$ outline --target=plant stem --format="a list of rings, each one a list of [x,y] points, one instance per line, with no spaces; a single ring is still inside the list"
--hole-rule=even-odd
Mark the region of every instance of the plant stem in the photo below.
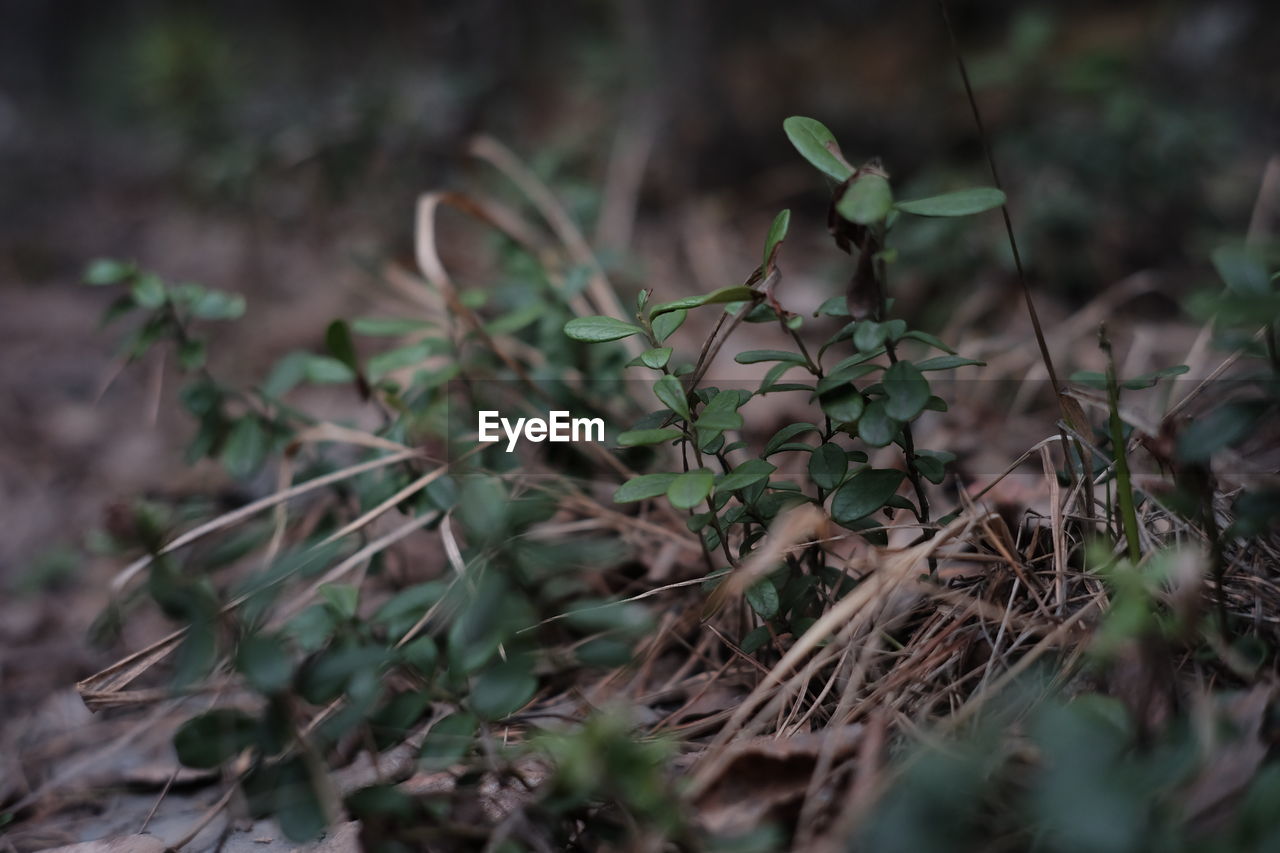
[[[1117,486],[1117,504],[1130,562],[1136,566],[1141,557],[1137,520],[1127,456],[1122,420],[1119,413],[1119,389],[1110,342],[1107,338],[1104,327],[1100,332],[1100,344],[1107,356],[1106,381],[1107,385],[1110,434],[1115,463]]]

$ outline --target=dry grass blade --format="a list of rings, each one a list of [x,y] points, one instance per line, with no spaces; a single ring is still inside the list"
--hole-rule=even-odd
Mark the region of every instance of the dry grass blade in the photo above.
[[[290,603],[275,617],[274,624],[278,626],[303,609],[324,585],[334,583],[361,564],[410,534],[435,521],[440,517],[440,513],[424,513],[372,541],[317,579],[300,595],[292,598]]]
[[[737,601],[746,590],[770,572],[776,569],[786,553],[812,535],[824,536],[828,516],[814,505],[805,503],[789,510],[774,521],[762,546],[753,551],[749,559],[728,575],[708,597],[702,610],[701,618],[704,622],[712,617],[727,604]]]
[[[274,493],[209,521],[177,537],[163,547],[155,554],[140,558],[120,572],[111,582],[111,590],[117,593],[127,585],[129,581],[150,564],[155,557],[170,553],[202,537],[235,524],[293,498],[372,470],[422,456],[422,452],[415,449],[408,449],[401,452],[356,464],[310,480],[281,492]]]
[[[806,631],[735,711],[714,741],[693,775],[692,789],[696,794],[722,771],[725,759],[724,747],[758,709],[791,675],[799,664],[825,640],[836,635],[844,636],[855,623],[855,617],[864,626],[874,614],[890,603],[894,595],[941,546],[973,526],[975,520],[967,516],[960,516],[938,532],[934,538],[900,552],[881,552],[882,562],[862,583],[833,605]],[[834,655],[836,651],[833,644],[827,646],[820,655]]]
[[[581,231],[546,185],[506,147],[491,137],[479,136],[472,140],[469,149],[471,154],[490,163],[510,179],[532,202],[566,248],[573,260],[592,272],[586,289],[598,313],[629,321],[626,311]],[[643,348],[638,340],[628,339],[624,342],[632,356],[637,355]]]
[[[455,193],[431,192],[421,196],[418,204],[415,242],[417,261],[424,276],[443,293],[451,312],[462,319],[488,350],[496,355],[519,379],[532,394],[553,403],[542,386],[534,382],[523,365],[493,339],[478,316],[459,299],[454,284],[439,256],[436,239],[436,219],[440,204],[448,204],[469,213],[474,213],[474,208],[466,197]],[[633,477],[635,473],[599,444],[588,443],[583,446],[600,461],[624,477]]]

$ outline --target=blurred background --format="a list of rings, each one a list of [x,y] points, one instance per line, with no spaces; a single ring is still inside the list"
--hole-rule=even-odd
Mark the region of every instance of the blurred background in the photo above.
[[[65,648],[59,626],[88,624],[101,598],[67,593],[56,610],[28,605],[43,591],[100,587],[77,548],[118,502],[137,494],[206,492],[225,477],[215,468],[187,468],[180,450],[195,428],[173,402],[172,367],[156,361],[122,372],[98,318],[112,296],[77,285],[86,262],[100,255],[132,260],[170,280],[191,280],[247,296],[246,318],[212,328],[211,358],[221,376],[252,380],[290,349],[318,348],[330,319],[385,304],[388,263],[412,269],[413,199],[425,189],[485,187],[523,204],[489,167],[465,156],[465,141],[482,132],[507,144],[551,187],[585,231],[623,291],[649,286],[666,298],[741,282],[753,270],[769,219],[783,206],[795,213],[784,257],[787,307],[809,310],[841,288],[848,268],[825,234],[826,191],[781,133],[783,117],[809,114],[830,126],[853,163],[881,156],[902,198],[991,181],[937,6],[932,0],[820,0],[786,4],[760,0],[562,0],[179,2],[172,0],[1,0],[0,10],[0,470],[0,585],[9,599],[0,618],[0,641],[36,652],[0,663],[9,697],[92,671],[91,651]],[[950,9],[994,146],[1035,290],[1050,329],[1108,293],[1122,293],[1106,309],[1158,340],[1191,341],[1195,329],[1180,307],[1184,297],[1212,283],[1209,248],[1246,232],[1267,160],[1280,146],[1280,8],[1268,0],[1038,3],[954,1]],[[959,321],[987,336],[987,355],[1024,343],[1029,334],[998,216],[963,222],[917,220],[898,232],[897,309],[918,327],[938,330]],[[442,246],[446,259],[471,286],[488,287],[490,237],[458,225]],[[1080,358],[1064,353],[1065,369],[1090,365],[1093,326],[1084,323]]]

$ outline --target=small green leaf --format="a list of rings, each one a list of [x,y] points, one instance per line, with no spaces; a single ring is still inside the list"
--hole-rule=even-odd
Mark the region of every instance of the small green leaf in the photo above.
[[[1095,371],[1076,371],[1069,376],[1070,381],[1098,389],[1104,389],[1108,386],[1105,374]]]
[[[439,656],[439,650],[437,644],[431,636],[421,636],[402,647],[401,654],[404,662],[415,669],[423,676],[429,676],[435,669]]]
[[[1243,247],[1235,246],[1224,246],[1214,251],[1211,257],[1213,264],[1219,275],[1230,290],[1237,294],[1258,296],[1270,293],[1272,288],[1267,268],[1263,260],[1255,253]]]
[[[589,343],[597,343],[623,339],[642,332],[641,327],[607,316],[591,316],[571,319],[564,326],[564,334],[573,340]]]
[[[130,291],[135,302],[141,307],[154,310],[164,305],[167,295],[165,287],[161,279],[153,274],[147,273],[141,275],[133,282]]]
[[[501,538],[506,532],[509,521],[508,511],[511,506],[508,489],[502,480],[495,476],[476,475],[467,477],[463,482],[456,511],[458,519],[469,534],[480,540],[492,540]]]
[[[841,424],[852,424],[857,422],[865,411],[866,400],[857,388],[849,382],[837,385],[835,388],[820,392],[819,401],[822,411],[835,422]]]
[[[661,369],[668,363],[673,351],[671,347],[662,347],[647,350],[639,356],[640,361],[646,366],[652,369]]]
[[[846,474],[848,466],[848,457],[846,451],[838,445],[830,442],[815,448],[810,457],[808,468],[811,479],[820,487],[827,490],[833,489],[840,484]]]
[[[966,366],[985,366],[986,362],[951,355],[930,358],[914,364],[920,372],[946,370]]]
[[[335,320],[329,326],[326,332],[326,346],[331,356],[347,367],[354,373],[359,373],[360,367],[348,324],[343,320]]]
[[[987,187],[980,187],[962,190],[922,199],[898,202],[894,206],[897,210],[914,215],[929,217],[958,217],[980,213],[1003,205],[1007,199],[1001,190]]]
[[[184,371],[195,371],[205,364],[206,356],[206,346],[202,340],[190,338],[181,342],[179,349],[179,364]]]
[[[1258,401],[1241,401],[1217,407],[1204,416],[1193,421],[1178,438],[1178,458],[1192,463],[1207,461],[1213,453],[1239,442],[1251,433],[1262,416],[1266,414],[1268,408],[1265,402]]]
[[[854,172],[844,160],[834,136],[827,127],[815,119],[799,116],[791,116],[784,121],[783,126],[788,138],[799,153],[812,165],[837,181],[847,180]]]
[[[767,620],[776,617],[779,611],[779,596],[776,588],[770,579],[766,577],[746,589],[745,597],[751,607],[758,615]]]
[[[752,350],[739,353],[735,358],[736,363],[749,364],[774,361],[795,364],[805,364],[805,359],[802,354],[783,350]]]
[[[352,584],[339,584],[333,583],[321,585],[318,591],[340,619],[353,619],[357,612],[359,596],[359,587]]]
[[[714,482],[713,472],[707,468],[701,468],[677,475],[671,482],[667,490],[667,496],[673,506],[680,509],[691,509],[705,500],[710,493]]]
[[[300,757],[282,764],[275,792],[275,816],[283,834],[293,842],[307,842],[316,838],[324,831],[328,822],[324,806],[316,789],[317,783],[312,771]]]
[[[874,447],[883,447],[889,445],[897,434],[900,425],[887,415],[885,400],[877,399],[867,405],[858,421],[858,431],[859,437],[868,444]]]
[[[236,657],[236,668],[253,688],[264,694],[278,693],[288,687],[292,678],[293,668],[291,659],[282,640],[274,635],[264,633],[248,634],[239,644]]]
[[[934,335],[918,330],[911,330],[903,333],[901,337],[916,340],[946,353],[954,355],[956,352]]]
[[[86,284],[98,286],[120,283],[136,273],[136,267],[132,264],[112,259],[103,258],[92,261],[86,269],[83,277]]]
[[[672,428],[661,428],[659,429],[651,429],[627,431],[620,434],[617,439],[618,445],[624,447],[640,446],[656,444],[680,438],[682,434],[680,430]]]
[[[945,467],[956,458],[954,453],[943,451],[916,450],[915,464],[918,471],[931,482],[939,485],[945,477]]]
[[[831,517],[842,525],[857,521],[870,515],[886,505],[896,492],[904,477],[904,472],[892,469],[874,469],[866,468],[857,472],[834,493],[831,502]]]
[[[892,192],[887,178],[873,173],[868,173],[859,176],[851,183],[836,205],[837,213],[845,219],[856,224],[869,225],[883,221],[893,208]]]
[[[308,382],[315,384],[332,384],[350,382],[355,378],[356,372],[345,363],[336,358],[326,356],[310,355],[305,362],[305,376]]]
[[[872,352],[883,346],[887,334],[887,330],[884,324],[864,319],[856,324],[852,338],[855,349],[862,353]]]
[[[420,766],[426,771],[435,771],[448,769],[464,757],[471,747],[478,725],[477,717],[471,713],[459,712],[448,715],[434,724],[423,741],[419,757]]]
[[[609,669],[624,666],[632,660],[632,644],[617,637],[602,636],[590,639],[575,649],[575,657],[582,665]]]
[[[859,354],[843,360],[830,369],[829,373],[817,383],[816,390],[820,395],[835,390],[877,370],[883,370],[882,365],[865,363],[870,359],[880,354],[881,350],[876,352]]]
[[[664,341],[682,325],[687,316],[687,310],[682,309],[660,315],[650,320],[655,339],[660,342]]]
[[[785,209],[778,213],[772,223],[764,246],[762,267],[767,271],[774,262],[775,255],[780,245],[786,237],[788,231],[791,213],[789,209]]]
[[[686,421],[690,419],[691,415],[685,391],[678,378],[671,375],[665,375],[654,383],[654,393],[661,402]]]
[[[472,684],[468,702],[473,711],[483,719],[494,720],[508,716],[528,702],[537,689],[537,679],[533,672],[532,661],[523,656],[515,656],[487,669],[478,676]]]
[[[888,398],[885,407],[886,413],[893,419],[903,422],[910,421],[922,412],[930,396],[929,384],[915,365],[907,361],[898,361],[890,366],[883,376],[882,383]]]
[[[778,451],[781,447],[797,436],[810,432],[819,432],[818,427],[812,423],[798,422],[787,425],[776,432],[767,443],[762,454],[763,457],[767,457]]]
[[[759,292],[748,286],[733,286],[719,289],[704,295],[687,297],[654,306],[650,312],[650,318],[656,318],[664,314],[679,310],[687,310],[705,305],[753,300],[759,297]]]
[[[297,681],[299,694],[312,704],[325,704],[348,690],[358,678],[366,678],[369,674],[378,672],[389,653],[383,648],[367,645],[363,646],[332,646],[309,660],[302,666]]]
[[[849,316],[848,306],[846,297],[842,295],[828,298],[819,307],[815,313],[815,316],[824,316],[845,317]]]
[[[770,637],[768,626],[761,625],[749,632],[742,638],[739,644],[743,651],[750,654],[756,651],[769,641]]]
[[[245,415],[236,421],[230,431],[224,444],[220,458],[224,467],[233,478],[244,479],[256,473],[263,463],[269,448],[269,436],[262,423],[256,415]]]
[[[362,317],[352,321],[352,331],[357,334],[366,336],[397,337],[411,334],[432,328],[433,324],[422,320],[407,318],[394,318]]]
[[[372,380],[377,380],[396,370],[413,367],[420,367],[430,358],[447,350],[448,345],[441,339],[428,339],[410,345],[389,350],[370,358],[367,366],[368,374]]]
[[[665,494],[677,475],[673,473],[656,473],[640,475],[627,481],[615,492],[613,499],[615,503],[627,503],[654,498]]]
[[[776,470],[775,466],[761,459],[749,459],[736,467],[722,478],[717,488],[717,493],[724,493],[745,488],[767,478]]]
[[[714,397],[698,416],[694,425],[700,431],[708,434],[721,432],[732,429],[740,429],[743,424],[742,415],[736,411],[739,404],[739,396],[734,392],[721,392]]]
[[[198,318],[208,320],[224,320],[235,319],[243,315],[245,311],[246,303],[244,296],[237,294],[231,294],[217,290],[203,290],[191,301],[190,310],[192,315]]]
[[[254,719],[242,711],[224,708],[215,709],[190,719],[177,730],[174,737],[174,746],[179,760],[184,766],[203,769],[215,768],[254,743],[257,724]]]

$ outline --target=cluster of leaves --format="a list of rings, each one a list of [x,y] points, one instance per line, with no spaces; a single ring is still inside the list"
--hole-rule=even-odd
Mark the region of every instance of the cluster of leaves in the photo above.
[[[1280,345],[1276,344],[1280,318],[1280,273],[1275,256],[1253,246],[1226,245],[1217,249],[1212,256],[1213,264],[1225,287],[1220,292],[1200,294],[1190,305],[1193,313],[1214,323],[1219,347],[1242,354],[1253,367],[1230,380],[1229,394],[1223,394],[1224,401],[1188,426],[1178,437],[1177,457],[1188,465],[1206,465],[1215,452],[1239,448],[1273,420],[1280,405]],[[1280,490],[1263,486],[1246,488],[1236,497],[1233,508],[1234,522],[1227,535],[1256,536],[1268,531],[1280,517]]]
[[[649,345],[630,365],[660,374],[651,384],[657,407],[617,437],[619,446],[675,447],[680,469],[645,473],[622,484],[613,497],[620,504],[663,498],[675,509],[689,512],[688,529],[699,533],[709,558],[719,550],[732,567],[752,551],[780,512],[803,502],[824,506],[836,523],[881,543],[885,533],[873,517],[879,511],[908,510],[926,527],[932,523],[925,482],[942,483],[953,454],[914,446],[911,423],[928,411],[946,411],[946,402],[933,394],[926,374],[980,363],[961,357],[934,336],[888,315],[894,301],[887,297],[887,271],[896,256],[886,242],[899,216],[955,217],[979,213],[1000,205],[1005,197],[999,190],[979,188],[914,201],[895,201],[886,173],[875,163],[856,169],[847,163],[829,130],[814,119],[792,116],[783,125],[798,153],[834,182],[830,217],[837,246],[856,257],[857,267],[847,293],[825,301],[814,317],[835,318],[839,327],[812,353],[800,333],[805,319],[786,310],[777,299],[779,251],[789,229],[790,211],[778,213],[765,240],[761,264],[743,285],[653,305],[646,290],[639,294],[633,323],[605,316],[575,318],[564,326],[566,336],[592,345],[640,335]],[[759,648],[775,629],[800,635],[831,599],[850,588],[844,573],[826,564],[821,548],[814,548],[800,560],[791,559],[748,593],[748,599],[764,623],[741,640],[748,652]],[[702,383],[709,361],[724,340],[713,336],[696,362],[681,362],[667,342],[692,309],[724,305],[715,335],[740,323],[777,323],[795,344],[791,350],[745,350],[734,357],[741,364],[773,364],[756,389],[725,389]],[[758,448],[737,437],[745,421],[740,410],[754,398],[773,394],[800,394],[812,407],[813,419],[785,425]],[[775,476],[782,454],[806,454],[806,482],[799,483]],[[902,466],[877,468],[868,464],[868,451],[893,445],[902,449]],[[943,354],[912,361],[899,354],[899,347],[910,340]],[[914,500],[898,493],[905,479],[914,486]]]
[[[147,595],[186,630],[172,667],[174,689],[188,690],[225,661],[260,699],[247,707],[219,708],[191,719],[174,742],[183,764],[207,769],[244,757],[241,782],[254,815],[275,814],[290,838],[314,838],[332,817],[336,800],[323,771],[326,757],[354,739],[383,749],[417,735],[419,764],[435,770],[475,764],[505,774],[530,748],[502,745],[488,734],[492,723],[516,713],[548,682],[564,681],[580,670],[616,667],[630,661],[635,642],[651,628],[646,609],[602,599],[593,577],[626,559],[626,545],[614,538],[524,536],[555,513],[561,497],[555,483],[517,490],[479,465],[456,464],[449,474],[424,478],[423,461],[410,458],[335,481],[334,501],[322,502],[300,545],[258,559],[273,525],[257,521],[212,548],[165,549],[189,514],[142,502],[111,530],[115,549],[150,554]],[[218,457],[232,476],[252,481],[270,458],[313,421],[287,404],[286,395],[301,383],[344,385],[388,415],[378,437],[396,442],[447,441],[450,381],[462,369],[472,376],[497,375],[494,353],[423,321],[368,318],[330,324],[323,353],[295,352],[284,357],[263,383],[243,392],[224,385],[193,355],[180,359],[188,380],[180,395],[200,425],[189,455]],[[127,290],[108,311],[108,320],[137,310],[141,327],[126,339],[126,356],[139,358],[153,345],[170,341],[184,354],[205,351],[191,332],[191,321],[236,316],[244,311],[243,299],[189,285],[170,285],[130,264],[99,260],[86,273],[90,284],[119,286]],[[402,529],[435,528],[448,513],[462,533],[452,577],[408,585],[385,601],[366,604],[338,569],[363,565],[371,576],[388,571],[389,555],[379,546],[356,550],[351,521],[390,503],[408,520]],[[484,322],[483,333],[544,337],[546,352],[570,349],[561,332],[567,309],[525,280],[524,297]],[[299,482],[338,473],[333,457],[295,447],[292,452]],[[356,791],[346,805],[360,814],[401,808],[397,798]],[[600,798],[570,785],[559,792],[554,814],[569,814],[574,790],[584,807]],[[357,336],[408,340],[370,357],[361,357]],[[298,610],[290,593],[311,586],[320,601]],[[651,809],[653,798],[627,806],[628,793],[617,792],[623,808]],[[478,293],[461,295],[472,311],[486,308]],[[116,624],[122,608],[137,603],[135,596],[111,609]],[[512,254],[512,273],[529,273]],[[487,457],[509,467],[501,452]]]
[[[584,669],[624,666],[651,625],[646,609],[602,598],[598,573],[626,561],[626,547],[615,538],[527,535],[557,512],[563,492],[556,478],[504,479],[521,460],[490,445],[459,457],[452,446],[471,425],[450,421],[448,411],[530,405],[529,395],[570,408],[602,406],[630,368],[651,372],[641,415],[614,439],[624,458],[645,467],[613,494],[620,505],[661,500],[686,518],[708,558],[708,589],[753,554],[778,516],[801,503],[819,506],[838,524],[879,544],[887,541],[877,516],[908,512],[927,537],[935,528],[929,486],[944,483],[951,453],[916,447],[912,425],[927,412],[947,411],[928,374],[977,364],[893,314],[889,274],[898,255],[890,240],[903,217],[960,217],[1001,206],[1002,192],[979,188],[902,202],[876,160],[854,168],[822,123],[794,116],[783,127],[800,154],[831,181],[829,224],[836,246],[854,259],[848,287],[807,319],[784,309],[779,258],[790,224],[789,210],[775,217],[759,265],[744,284],[656,304],[641,291],[630,319],[575,315],[570,303],[585,289],[589,270],[547,270],[511,243],[498,247],[506,279],[493,290],[454,293],[453,321],[369,318],[331,323],[321,352],[291,352],[255,387],[238,391],[212,376],[193,323],[240,316],[243,299],[189,284],[171,284],[128,263],[96,261],[87,272],[88,283],[123,289],[106,318],[137,317],[122,354],[134,360],[162,341],[174,344],[187,379],[181,400],[200,424],[189,457],[218,459],[233,477],[252,483],[273,453],[288,449],[300,482],[332,474],[333,488],[304,522],[250,523],[239,535],[206,550],[168,548],[177,519],[154,505],[140,506],[119,540],[151,557],[146,593],[187,631],[174,663],[174,688],[189,689],[224,663],[256,694],[256,700],[199,715],[181,727],[174,745],[189,767],[235,767],[254,815],[276,815],[290,838],[311,839],[330,821],[340,800],[323,770],[330,758],[357,744],[413,744],[419,766],[431,770],[460,769],[459,790],[477,792],[484,777],[518,781],[520,761],[536,753],[554,768],[534,807],[559,843],[618,843],[639,825],[669,840],[688,831],[676,797],[667,789],[663,744],[636,741],[618,717],[591,718],[580,728],[513,745],[494,735],[496,723],[515,720],[540,691],[566,685]],[[1190,515],[1213,519],[1207,459],[1246,437],[1276,406],[1275,280],[1253,255],[1224,253],[1215,258],[1229,290],[1213,307],[1225,332],[1245,328],[1271,371],[1250,381],[1254,396],[1229,403],[1182,432],[1176,450],[1182,485],[1196,498]],[[1107,390],[1112,416],[1095,472],[1112,468],[1129,560],[1106,563],[1115,601],[1101,636],[1119,642],[1187,630],[1159,609],[1160,562],[1140,565],[1124,451],[1130,429],[1119,418],[1119,394],[1180,372],[1176,368],[1125,382],[1108,373],[1076,378]],[[297,439],[313,421],[286,399],[301,384],[345,386],[384,416],[376,438],[409,446],[442,445],[457,461],[433,476],[417,456],[379,465],[380,450],[354,451],[367,468],[345,476],[334,458]],[[786,557],[745,592],[759,622],[737,640],[749,655],[788,634],[798,636],[855,582],[817,543]],[[1033,805],[1116,770],[1129,742],[1069,708],[1037,732],[1084,729],[1081,751],[1103,757],[1076,767],[1071,748],[1050,737],[1038,745],[1054,761],[1028,789]],[[439,527],[448,544],[450,571],[442,578],[405,585],[386,600],[370,601],[347,573],[388,574],[394,565],[386,545],[402,533]],[[373,785],[346,796],[346,809],[404,844],[424,825],[446,834],[455,830],[449,798],[410,801],[394,788]],[[738,363],[772,365],[755,389],[723,388],[706,381],[709,364],[740,323],[776,324],[795,346],[737,352]],[[753,398],[789,394],[811,413],[753,445],[743,410]],[[931,799],[913,790],[902,803],[893,792],[870,832],[903,840],[924,825],[916,806]],[[693,311],[718,308],[715,330],[694,361],[681,358],[671,340]],[[1275,495],[1246,493],[1237,502],[1236,533],[1249,536],[1275,517]],[[998,750],[934,774],[950,787],[972,776],[998,778],[1011,765]],[[500,335],[541,354],[542,360],[516,372],[492,343]],[[403,519],[390,539],[364,540],[364,519],[392,507]],[[1084,837],[1047,812],[1034,819],[1067,847]],[[565,473],[590,465],[577,449],[547,449]],[[566,381],[570,367],[597,379],[598,400]],[[871,453],[896,446],[901,462],[876,468]],[[646,344],[635,358],[607,343],[634,338]],[[1142,821],[1164,806],[1143,800],[1132,808]],[[797,459],[800,481],[779,476],[780,463]],[[398,342],[369,356],[370,339]],[[319,596],[293,607],[299,587]],[[1113,837],[1129,840],[1137,830],[1126,823]],[[456,521],[463,535],[459,544],[444,519]],[[303,543],[279,551],[282,538]]]
[[[1189,716],[1179,716],[1156,739],[1144,739],[1131,713],[1118,701],[1093,693],[1066,702],[1055,699],[1030,709],[1008,709],[961,741],[923,747],[902,759],[902,771],[856,839],[856,849],[942,853],[999,847],[1053,851],[1094,850],[1122,853],[1193,850],[1269,850],[1280,842],[1272,804],[1280,789],[1280,769],[1273,764],[1240,788],[1241,807],[1216,826],[1206,806],[1236,784],[1225,780],[1229,755],[1251,755],[1262,748],[1249,720],[1234,718],[1226,701],[1198,726]]]

